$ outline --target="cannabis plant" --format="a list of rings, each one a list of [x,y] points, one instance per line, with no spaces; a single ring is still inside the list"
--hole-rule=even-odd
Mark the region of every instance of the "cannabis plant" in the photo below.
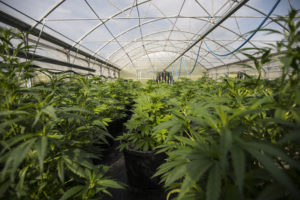
[[[116,139],[121,140],[121,144],[119,147],[120,150],[131,148],[129,149],[141,150],[145,151],[154,150],[158,145],[163,144],[166,138],[167,132],[166,130],[162,130],[158,132],[154,132],[153,128],[162,122],[169,120],[171,117],[170,111],[174,106],[170,100],[170,91],[163,87],[155,90],[153,92],[140,94],[136,100],[136,104],[134,105],[133,114],[130,120],[125,124],[128,130],[129,131]]]
[[[0,199],[87,199],[108,194],[107,188],[123,188],[120,184],[106,177],[107,167],[93,165],[92,160],[96,156],[89,152],[91,141],[98,140],[105,142],[108,135],[103,118],[99,118],[92,109],[93,104],[91,92],[80,86],[85,86],[85,79],[79,77],[75,79],[63,77],[50,76],[50,82],[39,83],[27,88],[26,81],[37,76],[31,65],[31,61],[20,61],[17,57],[19,52],[25,54],[31,49],[26,44],[22,33],[15,33],[10,30],[1,30],[0,35],[1,39],[0,48],[1,63],[0,76],[0,129],[1,133],[0,146]],[[76,91],[70,87],[74,84]],[[78,91],[77,84],[82,90]],[[76,97],[80,98],[80,102]]]
[[[261,80],[261,72],[263,65],[269,62],[270,49],[258,49],[259,58],[245,53],[254,63],[259,75],[256,79],[249,77],[244,80],[234,80],[227,78],[220,82],[212,83],[213,90],[209,91],[203,87],[200,94],[194,97],[189,103],[184,112],[179,110],[173,113],[171,120],[160,124],[154,129],[158,131],[167,129],[169,133],[168,138],[173,143],[160,146],[168,155],[167,162],[161,165],[156,175],[162,175],[162,181],[169,190],[168,199],[184,199],[297,199],[299,194],[299,172],[300,168],[299,157],[299,144],[300,82],[299,76],[300,56],[299,40],[300,28],[300,22],[296,20],[297,12],[293,9],[287,18],[280,17],[278,21],[286,23],[288,31],[283,33],[286,38],[275,46],[278,52],[282,68],[281,81],[269,81]],[[274,30],[267,30],[278,34],[282,33]]]

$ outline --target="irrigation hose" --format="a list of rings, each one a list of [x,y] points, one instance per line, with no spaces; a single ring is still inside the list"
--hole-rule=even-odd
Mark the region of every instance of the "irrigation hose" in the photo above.
[[[215,52],[208,46],[206,42],[204,42],[205,45],[209,51],[213,54],[217,56],[226,56],[230,55],[234,53],[244,46],[245,44],[249,42],[254,35],[258,32],[270,16],[276,8],[280,2],[282,0],[277,0],[277,1],[269,12],[268,14],[258,27],[242,44],[234,50],[230,52],[223,54],[219,54]]]
[[[277,1],[269,12],[268,14],[257,28],[241,45],[234,50],[230,52],[223,54],[219,54],[215,52],[209,47],[205,41],[204,42],[205,45],[209,51],[210,52],[215,55],[218,56],[227,56],[232,54],[239,50],[241,48],[251,40],[254,35],[258,32],[270,16],[274,11],[280,2],[282,0],[277,0]],[[199,56],[200,51],[203,41],[202,39],[200,46],[199,46],[195,62],[193,67],[191,71],[189,73],[188,71],[185,62],[185,68],[187,75],[189,75],[193,73],[196,67]],[[172,65],[172,77],[174,77],[174,67],[177,79],[178,80],[180,76],[181,70],[182,59],[181,58],[179,72],[177,70],[177,66],[176,64]]]

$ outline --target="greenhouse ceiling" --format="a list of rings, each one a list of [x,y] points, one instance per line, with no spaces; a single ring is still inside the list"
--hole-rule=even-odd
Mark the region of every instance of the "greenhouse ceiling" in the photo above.
[[[199,53],[198,66],[206,69],[210,69],[244,60],[246,57],[240,53],[236,52],[226,56],[217,56],[211,53],[210,49],[219,54],[224,54],[231,52],[239,46],[251,35],[251,31],[255,29],[266,19],[262,27],[283,30],[285,26],[274,21],[277,15],[286,16],[291,8],[300,9],[300,0],[294,0],[183,0],[50,0],[0,0],[0,10],[13,16],[32,26],[65,42],[103,60],[124,71],[134,74],[141,71],[148,73],[167,69],[183,59],[187,64],[189,69]],[[276,35],[270,35],[258,31],[244,47],[261,47],[269,43],[274,43],[282,38]],[[280,4],[274,7],[276,3]],[[274,11],[270,13],[273,7]]]

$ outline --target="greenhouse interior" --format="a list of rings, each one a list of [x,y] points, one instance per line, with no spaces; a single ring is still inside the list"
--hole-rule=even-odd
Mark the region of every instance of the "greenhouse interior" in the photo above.
[[[278,200],[299,200],[300,188],[300,0],[76,0],[0,0],[0,199],[7,200],[90,200]]]

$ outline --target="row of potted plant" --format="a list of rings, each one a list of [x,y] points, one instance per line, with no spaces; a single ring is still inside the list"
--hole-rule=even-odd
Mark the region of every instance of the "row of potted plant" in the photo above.
[[[206,199],[210,200],[221,199],[298,199],[300,180],[299,174],[300,166],[299,160],[300,100],[300,49],[299,44],[300,22],[296,20],[297,12],[293,9],[287,18],[280,17],[278,22],[286,24],[288,31],[283,33],[273,30],[262,30],[283,35],[284,39],[275,46],[278,54],[277,58],[282,68],[282,76],[274,80],[263,80],[260,75],[264,65],[271,61],[271,48],[256,48],[254,55],[246,52],[250,49],[245,49],[241,52],[254,62],[253,66],[258,72],[258,77],[252,77],[245,74],[246,79],[232,79],[226,77],[216,81],[204,76],[195,82],[185,78],[171,85],[161,84],[154,86],[149,82],[145,87],[152,88],[140,93],[133,108],[133,114],[131,118],[126,124],[127,132],[118,138],[121,142],[119,149],[124,151],[128,175],[132,177],[131,184],[136,187],[153,188],[153,184],[158,181],[152,178],[161,178],[160,182],[168,192],[167,199]],[[158,153],[159,169],[155,158]]]
[[[1,40],[0,47],[0,133],[0,199],[83,199],[100,198],[104,195],[110,195],[107,188],[124,188],[123,184],[115,181],[105,175],[109,168],[103,165],[101,158],[104,146],[112,136],[107,128],[113,122],[127,117],[128,111],[136,94],[128,92],[132,89],[141,87],[139,83],[131,81],[126,83],[121,79],[115,82],[108,82],[96,77],[92,77],[76,75],[56,75],[44,70],[32,68],[32,64],[30,59],[23,61],[16,57],[20,51],[25,53],[31,51],[31,47],[25,44],[24,33],[16,33],[10,30],[1,30],[0,35]],[[48,77],[48,81],[37,81],[40,74]],[[33,86],[27,87],[29,80],[35,80]]]

